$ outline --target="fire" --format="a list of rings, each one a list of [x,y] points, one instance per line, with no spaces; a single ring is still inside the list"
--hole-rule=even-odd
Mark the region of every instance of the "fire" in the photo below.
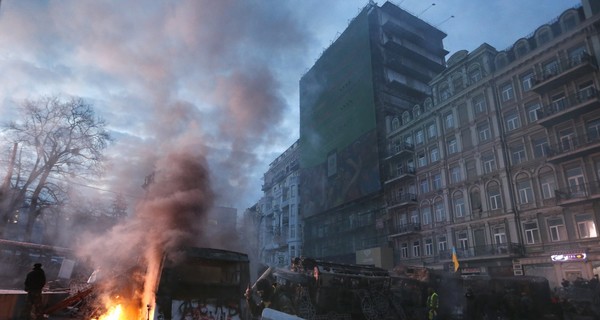
[[[110,307],[106,314],[105,314],[101,316],[96,320],[127,320],[121,316],[123,316],[123,309],[122,307],[119,303],[118,305]]]

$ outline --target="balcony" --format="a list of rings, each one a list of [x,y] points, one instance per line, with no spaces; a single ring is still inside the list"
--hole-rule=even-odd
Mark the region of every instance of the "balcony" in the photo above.
[[[399,168],[394,172],[388,177],[384,183],[387,184],[392,182],[401,181],[405,179],[406,178],[414,178],[416,172],[414,167],[409,167],[407,168]]]
[[[600,182],[596,181],[587,184],[573,185],[566,188],[562,188],[555,191],[557,205],[566,206],[580,203],[580,202],[589,200],[600,199]]]
[[[552,90],[567,82],[572,80],[584,74],[596,71],[597,69],[597,63],[594,58],[594,57],[586,53],[576,58],[564,59],[559,60],[557,65],[552,68],[546,69],[542,74],[536,75],[532,89],[534,91],[539,94]]]
[[[405,142],[404,143],[389,145],[388,147],[386,160],[390,159],[397,156],[404,155],[410,155],[414,154],[414,144]]]
[[[412,193],[402,193],[393,197],[389,197],[387,200],[387,209],[400,208],[415,205],[417,204],[417,195]]]
[[[563,137],[561,143],[547,146],[545,150],[548,162],[557,163],[566,161],[586,156],[593,153],[600,151],[600,136],[587,136],[586,138],[572,137]]]
[[[410,234],[417,233],[421,231],[421,227],[420,223],[408,223],[394,226],[390,226],[390,230],[388,238],[390,239],[392,238]]]
[[[460,248],[456,248],[457,257],[459,261],[464,260],[469,260],[494,258],[518,257],[523,255],[524,251],[524,247],[516,243],[505,243],[501,244],[496,244],[477,246],[462,249]],[[451,261],[452,257],[452,250],[448,250],[439,253],[438,256],[440,261]]]
[[[537,111],[538,123],[543,126],[550,127],[568,119],[573,119],[578,115],[586,113],[597,109],[600,104],[598,89],[591,87],[589,87],[575,94],[554,102],[550,105],[546,105]]]

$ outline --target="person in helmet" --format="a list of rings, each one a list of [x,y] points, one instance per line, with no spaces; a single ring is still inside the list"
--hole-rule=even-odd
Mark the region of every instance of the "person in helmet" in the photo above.
[[[260,279],[256,284],[256,293],[260,299],[259,303],[255,302],[252,295],[252,289],[248,285],[245,295],[249,308],[253,316],[260,316],[264,308],[268,308],[293,315],[296,314],[291,300],[286,295],[267,279]]]

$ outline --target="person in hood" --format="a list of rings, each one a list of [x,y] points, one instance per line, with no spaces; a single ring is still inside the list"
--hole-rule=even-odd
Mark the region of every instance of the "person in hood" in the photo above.
[[[27,274],[24,286],[27,293],[27,311],[28,319],[33,315],[36,320],[44,319],[43,314],[42,294],[42,290],[46,283],[46,276],[41,263],[35,263],[32,270]]]

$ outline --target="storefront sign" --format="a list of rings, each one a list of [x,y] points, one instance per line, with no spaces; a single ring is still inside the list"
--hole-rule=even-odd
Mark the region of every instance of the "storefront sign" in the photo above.
[[[579,261],[582,261],[586,259],[588,254],[584,253],[570,253],[568,254],[559,254],[551,255],[551,260],[554,262]]]

